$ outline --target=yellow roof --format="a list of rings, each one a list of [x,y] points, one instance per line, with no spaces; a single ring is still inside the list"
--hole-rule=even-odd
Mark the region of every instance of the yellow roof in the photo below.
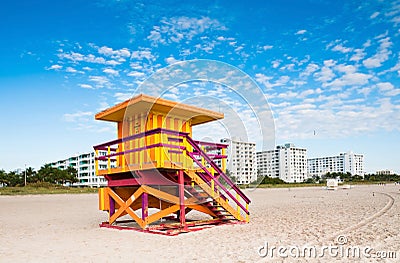
[[[148,112],[153,111],[184,118],[187,120],[192,119],[192,125],[200,124],[215,120],[224,118],[224,114],[217,112],[193,106],[168,100],[154,97],[142,94],[139,95],[100,112],[95,115],[95,119],[116,122],[122,122],[125,115],[129,116],[129,113]],[[127,109],[128,113],[126,113]]]

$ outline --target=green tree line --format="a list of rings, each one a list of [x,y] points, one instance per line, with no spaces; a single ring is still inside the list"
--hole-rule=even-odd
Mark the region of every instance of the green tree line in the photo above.
[[[303,183],[322,183],[322,184],[326,183],[326,179],[339,178],[345,182],[359,182],[363,181],[376,182],[400,182],[400,175],[394,174],[389,175],[373,174],[367,174],[363,177],[359,175],[353,175],[349,172],[345,173],[335,172],[329,172],[322,176],[323,177],[315,176],[316,177],[306,179]],[[280,184],[288,184],[279,178],[263,177],[260,176],[260,172],[258,172],[258,177],[257,181],[251,183],[254,184],[273,184],[271,185]]]
[[[72,184],[78,181],[77,177],[77,173],[76,169],[72,167],[68,167],[67,169],[63,170],[51,167],[51,164],[44,164],[37,172],[31,167],[26,168],[26,170],[19,173],[14,171],[8,172],[8,173],[3,170],[0,170],[0,186],[6,187],[8,186],[12,187],[17,186],[25,186],[25,174],[26,176],[26,184],[46,183],[62,185],[68,183]]]

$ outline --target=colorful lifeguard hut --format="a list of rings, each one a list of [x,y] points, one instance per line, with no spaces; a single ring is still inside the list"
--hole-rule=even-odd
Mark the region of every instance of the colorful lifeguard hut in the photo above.
[[[173,235],[183,232],[198,230],[208,226],[229,223],[248,222],[250,200],[231,180],[226,174],[226,144],[196,141],[192,139],[192,127],[223,118],[222,113],[141,94],[96,114],[95,119],[117,123],[118,139],[95,146],[96,155],[96,174],[107,179],[107,187],[99,189],[99,209],[108,212],[108,221],[99,225],[104,227],[132,229],[141,231]],[[190,210],[196,210],[205,214],[207,219],[193,221],[186,218]],[[98,160],[107,160],[107,167],[98,168]],[[99,152],[107,151],[106,155],[99,155]]]

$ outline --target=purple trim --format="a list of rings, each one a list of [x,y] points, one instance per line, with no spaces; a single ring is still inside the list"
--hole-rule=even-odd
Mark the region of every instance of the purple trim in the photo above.
[[[216,159],[220,159],[227,158],[227,155],[213,154],[206,154],[211,158]],[[198,156],[202,155],[201,154],[197,152],[193,152],[193,155]]]
[[[110,218],[115,212],[115,203],[114,199],[110,196],[109,197],[109,205],[110,209],[109,214]]]
[[[110,180],[108,180],[108,187],[126,186],[128,186],[139,185],[138,180],[135,178],[128,178],[128,179]]]
[[[99,148],[95,149],[97,150],[101,150],[108,151],[108,147],[101,147]],[[115,151],[118,149],[116,148],[110,148],[111,151]]]
[[[181,226],[187,227],[186,226],[185,212],[184,197],[185,199],[184,192],[184,177],[183,170],[179,170],[178,173],[178,180],[179,194],[180,212],[180,220]]]
[[[228,146],[227,144],[217,143],[210,142],[200,141],[194,140],[195,143],[199,145],[212,146],[214,146],[220,148],[227,148]]]
[[[168,153],[182,154],[182,151],[173,150],[169,150]]]
[[[182,143],[183,141],[183,139],[182,138],[178,138],[168,137],[168,141],[177,142],[178,142]]]
[[[159,133],[172,135],[181,136],[185,136],[189,134],[187,133],[174,131],[161,128],[156,128],[158,129],[155,129],[140,133],[126,137],[118,139],[108,142],[98,145],[92,147],[96,150],[102,147],[106,147],[106,146],[118,144],[122,142],[130,141],[131,140],[148,136],[155,134],[159,134]]]
[[[143,193],[142,196],[142,220],[145,220],[148,216],[148,195],[147,193]]]
[[[121,155],[125,154],[130,153],[141,151],[148,149],[159,147],[165,147],[179,149],[183,150],[186,148],[183,146],[169,144],[157,143],[159,144],[155,144],[142,147],[129,150],[123,152],[113,153],[109,155],[106,155],[98,157],[97,156],[97,160],[106,160],[110,157],[118,156]]]

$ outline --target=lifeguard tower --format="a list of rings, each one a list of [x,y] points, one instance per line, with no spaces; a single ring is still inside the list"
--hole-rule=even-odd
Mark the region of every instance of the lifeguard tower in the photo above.
[[[118,139],[95,146],[96,155],[96,174],[104,176],[107,181],[107,187],[99,189],[99,209],[108,212],[109,218],[107,222],[103,222],[100,226],[105,227],[131,229],[147,232],[174,235],[181,232],[194,231],[213,225],[249,221],[249,199],[230,179],[225,173],[226,165],[226,144],[196,141],[192,139],[192,127],[223,118],[223,114],[201,108],[141,94],[96,114],[95,119],[117,123]],[[205,214],[206,219],[193,221],[186,218],[190,210],[196,210]],[[107,160],[107,167],[98,167],[98,160]],[[106,155],[99,156],[99,151],[107,151]]]

